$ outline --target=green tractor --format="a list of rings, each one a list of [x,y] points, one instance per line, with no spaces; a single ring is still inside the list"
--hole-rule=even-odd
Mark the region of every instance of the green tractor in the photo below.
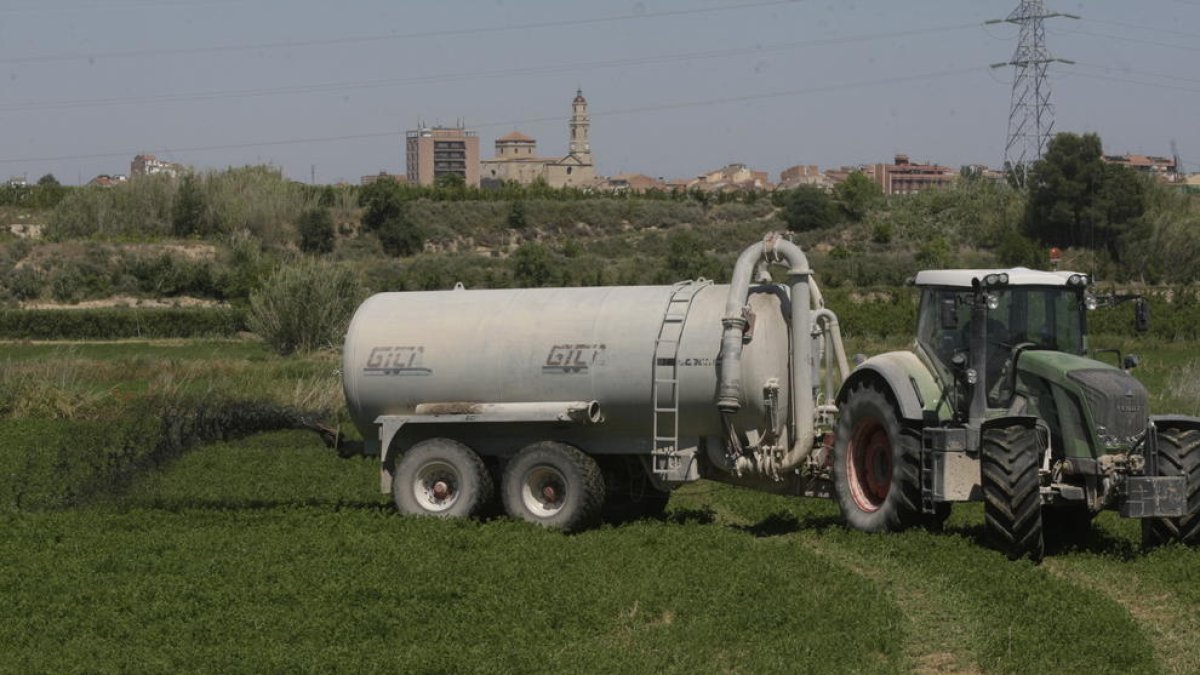
[[[1152,547],[1171,541],[1200,544],[1200,418],[1149,415],[1147,390],[1128,372],[1137,362],[1131,354],[1117,367],[1088,357],[1087,310],[1132,299],[1137,327],[1145,331],[1150,319],[1142,298],[1095,297],[1087,274],[1016,269],[1007,270],[936,270],[919,272],[914,281],[920,292],[916,343],[912,351],[886,353],[864,361],[848,376],[839,393],[836,441],[830,459],[835,497],[848,524],[867,531],[896,530],[915,525],[940,526],[954,502],[984,501],[987,537],[1011,559],[1042,559],[1046,540],[1085,533],[1094,515],[1104,509],[1117,509],[1122,516],[1142,519],[1143,546]]]

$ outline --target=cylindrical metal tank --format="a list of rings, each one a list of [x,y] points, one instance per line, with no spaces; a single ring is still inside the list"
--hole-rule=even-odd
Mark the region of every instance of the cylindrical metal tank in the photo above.
[[[343,357],[343,376],[346,399],[353,420],[366,439],[377,437],[374,421],[379,415],[412,415],[417,405],[429,403],[497,403],[598,400],[605,420],[588,433],[651,440],[656,349],[671,298],[677,298],[672,311],[679,309],[677,286],[384,292],[366,299],[353,317],[346,338]],[[675,369],[679,383],[679,436],[699,437],[722,434],[721,419],[716,406],[718,363],[728,286],[706,284],[695,291],[682,326]],[[768,405],[763,388],[773,381],[778,387],[775,415],[787,419],[789,354],[787,297],[783,287],[768,285],[752,289],[748,303],[753,315],[742,358],[743,404],[734,421],[742,428],[764,428]]]

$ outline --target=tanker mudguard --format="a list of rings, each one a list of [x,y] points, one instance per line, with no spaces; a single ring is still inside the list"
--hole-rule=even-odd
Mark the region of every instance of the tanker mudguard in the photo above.
[[[845,403],[850,391],[865,381],[881,379],[890,390],[899,407],[900,416],[908,420],[921,421],[926,408],[933,409],[940,399],[939,388],[934,378],[925,365],[913,352],[897,352],[882,354],[871,358],[861,364],[847,377],[838,394],[838,404]]]

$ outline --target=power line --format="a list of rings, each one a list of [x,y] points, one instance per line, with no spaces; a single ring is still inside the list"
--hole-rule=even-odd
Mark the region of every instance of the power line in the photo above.
[[[1200,51],[1200,47],[1189,45],[1184,45],[1151,40],[1104,33],[1099,33],[1081,30],[1070,31],[1070,34],[1077,34],[1106,39],[1107,40],[1115,40],[1139,44],[1165,47],[1190,51]]]
[[[1189,87],[1158,82],[1150,82],[1124,77],[1116,77],[1108,75],[1103,75],[1083,73],[1075,73],[1075,75],[1092,79],[1133,84],[1144,86],[1196,93],[1200,93],[1200,88]]]
[[[114,11],[150,9],[193,9],[198,6],[219,5],[242,4],[244,0],[188,0],[184,2],[156,2],[132,3],[113,5],[102,5],[98,4],[69,6],[65,5],[56,6],[47,4],[9,7],[0,8],[0,14],[30,14],[35,13],[101,11],[103,12]]]
[[[1126,76],[1131,75],[1137,75],[1171,80],[1191,83],[1200,84],[1200,78],[1194,78],[1155,72],[1132,70],[1120,67],[1115,67],[1085,62],[1076,62],[1076,65],[1102,71],[1107,74],[1113,74]]]
[[[750,101],[783,98],[820,93],[827,93],[879,86],[930,80],[970,73],[984,72],[986,67],[972,67],[863,81],[816,86],[808,88],[660,104],[613,110],[592,112],[591,117],[597,118],[727,104]],[[157,153],[176,153],[239,149],[398,137],[398,130],[354,134],[184,147],[163,148],[151,151]],[[143,150],[132,151],[120,151],[46,157],[0,158],[0,164],[27,163],[126,157]],[[496,128],[539,123],[564,121],[562,116],[555,116],[486,123],[472,126],[476,128]]]
[[[636,13],[611,16],[536,22],[503,26],[433,30],[404,33],[378,34],[307,40],[235,45],[132,50],[42,55],[0,59],[0,64],[42,63],[110,58],[124,58],[192,54],[208,54],[232,51],[256,51],[289,48],[340,45],[422,38],[474,35],[525,30],[599,24],[636,20],[682,16],[795,4],[804,0],[771,0],[711,7]]]
[[[625,67],[652,64],[764,54],[802,48],[828,46],[937,33],[976,27],[975,22],[928,28],[808,40],[754,46],[680,53],[653,56],[486,71],[478,71],[422,76],[353,81],[317,83],[288,86],[155,95],[149,96],[67,100],[0,105],[0,112],[67,109],[121,105],[141,105],[146,103],[191,101],[221,98],[239,98],[366,89],[425,83],[437,83],[530,75],[552,74],[585,70]]]
[[[1200,38],[1200,33],[1195,33],[1154,27],[1124,22],[1092,19],[1090,19],[1086,22],[1091,23],[1143,30],[1153,32],[1180,36],[1185,37]]]

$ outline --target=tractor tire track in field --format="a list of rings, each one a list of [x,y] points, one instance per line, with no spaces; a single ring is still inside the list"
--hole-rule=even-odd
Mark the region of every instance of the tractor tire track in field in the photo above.
[[[1043,565],[1050,573],[1080,588],[1102,593],[1127,609],[1149,639],[1157,663],[1164,673],[1200,673],[1200,651],[1196,646],[1196,636],[1200,634],[1200,605],[1181,597],[1169,585],[1149,574],[1138,561],[1126,561],[1100,557],[1082,555],[1048,560]],[[1200,572],[1192,580],[1193,586]]]
[[[962,514],[973,522],[958,524],[940,535],[921,530],[874,536],[842,528],[832,516],[814,516],[825,508],[804,500],[748,498],[716,489],[705,494],[715,523],[776,541],[795,542],[861,579],[865,588],[881,588],[907,622],[895,635],[915,672],[1046,672],[1147,673],[1160,671],[1149,637],[1121,599],[1108,596],[1091,586],[1082,586],[1027,562],[1009,562],[1003,555],[982,546],[976,510],[966,509]]]
[[[972,674],[982,672],[973,655],[965,647],[966,637],[982,628],[971,614],[962,612],[961,594],[957,589],[939,585],[924,577],[906,574],[902,564],[890,555],[868,556],[836,542],[832,536],[801,536],[803,544],[821,557],[885,589],[908,621],[904,650],[916,673],[945,673]]]

